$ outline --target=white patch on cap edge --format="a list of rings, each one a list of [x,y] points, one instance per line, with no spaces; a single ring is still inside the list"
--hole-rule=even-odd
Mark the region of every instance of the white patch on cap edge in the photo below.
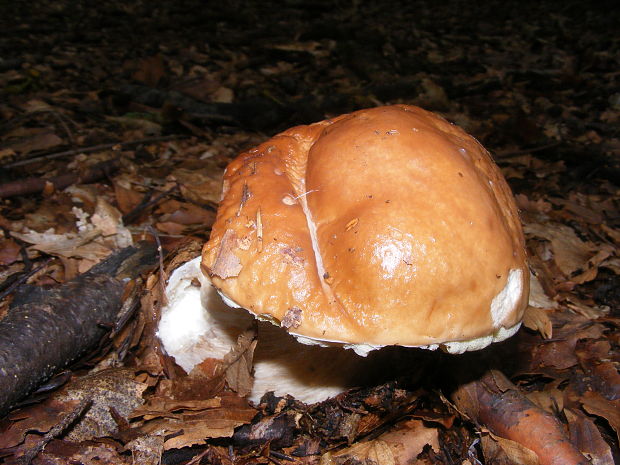
[[[490,310],[493,327],[497,329],[502,327],[507,318],[511,315],[522,296],[523,288],[523,270],[519,268],[510,270],[507,281],[504,287],[493,299],[491,303]]]

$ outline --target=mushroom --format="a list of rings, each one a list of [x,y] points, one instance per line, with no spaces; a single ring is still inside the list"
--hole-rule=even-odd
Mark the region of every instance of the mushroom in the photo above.
[[[193,291],[202,306],[176,312],[195,312],[202,323],[187,323],[169,306],[163,313],[159,334],[166,349],[186,371],[206,357],[222,357],[254,317],[267,323],[260,326],[255,361],[255,387],[251,397],[257,400],[270,379],[278,394],[289,393],[313,403],[359,381],[361,373],[372,372],[364,365],[367,354],[380,366],[377,350],[387,346],[414,347],[458,353],[479,349],[512,336],[520,326],[530,287],[521,225],[511,191],[490,155],[474,138],[437,115],[417,107],[396,105],[363,110],[306,126],[294,127],[237,156],[226,169],[221,200],[210,239],[204,246],[201,257],[187,264],[169,281],[168,294],[186,296],[193,276],[200,276],[202,287]],[[318,385],[326,382],[329,389],[307,396],[304,390],[308,379]],[[189,326],[194,335],[188,335],[174,325]],[[310,365],[310,375],[298,374]],[[281,383],[292,378],[294,387]],[[277,375],[264,370],[279,368]],[[327,370],[322,380],[319,370]]]

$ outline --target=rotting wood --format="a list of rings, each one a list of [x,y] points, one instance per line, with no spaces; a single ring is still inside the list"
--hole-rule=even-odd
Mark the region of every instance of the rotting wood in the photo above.
[[[155,250],[151,244],[144,243],[137,247],[128,247],[117,252],[87,272],[60,286],[51,289],[29,286],[16,295],[13,304],[8,313],[0,322],[0,416],[4,414],[39,384],[92,348],[115,326],[117,315],[122,306],[122,297],[127,281],[136,277],[145,266],[150,266],[155,258]]]

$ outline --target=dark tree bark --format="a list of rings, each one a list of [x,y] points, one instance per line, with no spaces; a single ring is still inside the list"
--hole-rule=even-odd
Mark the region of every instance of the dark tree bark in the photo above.
[[[155,255],[154,247],[149,244],[144,244],[139,247],[128,247],[117,252],[87,272],[64,284],[51,289],[28,286],[17,295],[8,313],[0,322],[0,415],[4,415],[22,398],[28,394],[42,382],[89,350],[96,346],[115,324],[118,312],[121,308],[123,293],[127,280],[138,275],[140,271],[140,257],[152,262]]]

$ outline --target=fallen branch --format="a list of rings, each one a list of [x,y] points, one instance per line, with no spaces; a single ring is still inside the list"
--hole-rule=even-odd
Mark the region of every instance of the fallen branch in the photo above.
[[[76,183],[89,183],[108,175],[114,172],[118,167],[118,162],[115,160],[110,160],[97,164],[90,168],[84,173],[70,173],[49,178],[39,178],[31,177],[10,182],[0,185],[0,198],[4,198],[41,192],[49,182],[52,184],[56,190],[62,189]]]
[[[561,425],[555,417],[529,401],[501,372],[494,370],[485,373],[482,377],[459,387],[453,395],[453,399],[458,408],[478,424],[483,426],[496,435],[514,441],[531,450],[538,456],[540,465],[586,465],[590,463],[569,441]]]
[[[159,142],[179,139],[185,137],[178,135],[169,135],[167,136],[160,136],[140,139],[122,142],[115,142],[102,144],[59,152],[54,153],[17,161],[2,166],[5,168],[12,168],[34,163],[41,161],[55,159],[85,153],[83,154],[113,149],[116,147],[129,147],[142,144]]]
[[[151,265],[155,256],[154,246],[145,243],[138,247],[128,247],[117,252],[87,272],[60,286],[50,289],[30,286],[15,297],[9,312],[0,322],[0,411],[0,416],[4,414],[38,385],[96,345],[116,324],[119,311],[122,307],[122,298],[127,278],[135,278],[146,265]]]

